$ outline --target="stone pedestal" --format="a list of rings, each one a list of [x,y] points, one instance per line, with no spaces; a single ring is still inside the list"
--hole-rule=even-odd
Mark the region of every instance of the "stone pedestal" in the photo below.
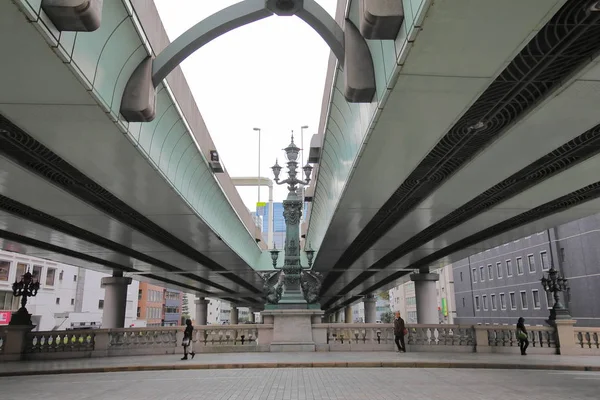
[[[207,320],[209,300],[207,300],[204,298],[199,298],[194,301],[196,309],[195,316],[195,325],[207,325]]]
[[[439,280],[439,275],[432,273],[421,273],[417,274],[411,274],[410,279],[415,283],[415,290],[417,314],[417,320],[418,324],[439,324],[439,317],[437,305],[437,294],[435,282]]]
[[[34,325],[27,325],[23,326],[15,325],[8,325],[10,326],[0,327],[0,329],[5,333],[4,351],[0,353],[0,361],[4,362],[7,361],[16,361],[23,360],[24,353],[28,333],[36,326]]]
[[[577,355],[577,349],[575,341],[574,328],[576,321],[572,319],[557,319],[555,322],[556,332],[558,341],[559,351],[560,355]]]
[[[271,352],[312,352],[316,351],[316,344],[313,335],[312,324],[321,324],[321,318],[324,313],[322,310],[304,309],[284,309],[282,310],[266,310],[262,312],[263,319],[265,324],[273,324],[273,334],[270,349]]]
[[[102,321],[102,329],[123,328],[125,323],[128,285],[132,283],[132,278],[120,276],[116,272],[114,276],[102,278],[101,283],[101,287],[105,289],[105,294]]]

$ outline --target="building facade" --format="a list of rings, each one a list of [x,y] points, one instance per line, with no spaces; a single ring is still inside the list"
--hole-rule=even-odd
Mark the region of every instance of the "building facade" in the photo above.
[[[454,275],[458,322],[468,324],[514,324],[519,317],[524,317],[530,325],[545,325],[554,302],[551,294],[544,291],[540,282],[542,276],[547,274],[552,265],[567,279],[570,289],[563,298],[572,317],[577,320],[577,325],[600,326],[600,293],[594,289],[600,287],[600,253],[597,246],[600,241],[600,215],[595,215],[565,224],[476,254],[455,264]]]
[[[164,314],[165,298],[164,294],[165,288],[145,282],[139,284],[138,298],[137,317],[142,320],[145,320],[147,326],[160,326],[164,325]]]
[[[285,237],[286,229],[285,220],[283,216],[283,202],[273,203],[273,242],[276,249],[283,249],[285,246]],[[264,206],[258,207],[256,214],[260,217],[262,224],[262,234],[266,239],[268,232],[268,222],[271,217],[269,214],[269,208],[268,203]]]
[[[0,250],[0,325],[5,325],[9,323],[11,314],[20,307],[20,298],[14,298],[12,291],[12,283],[20,279],[25,272],[30,271],[33,275],[35,280],[39,280],[40,286],[37,296],[28,299],[27,308],[32,315],[32,320],[38,331],[65,329],[88,329],[101,327],[104,302],[104,290],[101,286],[101,279],[110,275],[69,265],[16,253]],[[126,326],[136,323],[136,314],[138,285],[138,281],[133,281],[128,290],[126,314]]]

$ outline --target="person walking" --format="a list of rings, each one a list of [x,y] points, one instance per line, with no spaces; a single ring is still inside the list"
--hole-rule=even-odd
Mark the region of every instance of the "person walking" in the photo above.
[[[186,322],[186,327],[184,332],[184,336],[182,344],[184,351],[184,355],[181,360],[188,360],[188,352],[193,360],[195,353],[193,350],[193,332],[194,328],[193,328],[191,320],[187,318]]]
[[[400,312],[396,312],[395,316],[394,325],[394,331],[395,341],[397,348],[397,352],[406,352],[405,342],[404,338],[407,332],[405,325],[405,321],[401,317]]]
[[[526,350],[529,345],[527,330],[526,330],[523,317],[519,317],[516,327],[517,329],[517,337],[519,344],[521,355],[527,355]]]

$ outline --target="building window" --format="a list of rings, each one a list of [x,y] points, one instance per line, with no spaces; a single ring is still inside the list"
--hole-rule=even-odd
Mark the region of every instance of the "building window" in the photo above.
[[[61,272],[59,274],[59,281],[63,281],[64,272],[62,269]]]
[[[460,280],[462,283],[463,279],[463,273],[461,270],[460,275]]]
[[[527,310],[528,308],[527,295],[526,291],[520,291],[520,295],[521,305],[523,310]]]
[[[73,282],[77,282],[77,275],[74,275],[73,278]]]
[[[533,254],[531,254],[527,256],[528,260],[528,265],[530,274],[535,272],[535,259]]]
[[[521,257],[517,257],[519,258],[516,258],[517,271],[518,275],[523,275],[524,272],[523,267],[523,262]]]
[[[139,289],[138,292],[138,300],[142,300],[142,296],[143,294],[142,289]]]
[[[478,312],[480,309],[480,301],[479,296],[475,296],[475,307]]]
[[[472,270],[472,282],[475,283],[477,282],[476,270],[474,267]]]
[[[2,281],[7,282],[9,279],[9,275],[11,263],[10,261],[0,260],[0,281]]]
[[[515,292],[510,292],[509,295],[510,306],[511,310],[515,310],[517,308],[516,303],[516,299]]]
[[[58,305],[60,304],[60,298],[57,297],[55,301],[55,304]]]
[[[487,295],[483,295],[482,298],[483,306],[483,310],[486,311],[488,310],[488,308]]]
[[[18,263],[17,265],[16,276],[16,280],[20,280],[27,270],[27,264],[23,263]]]
[[[502,278],[502,266],[501,262],[497,262],[496,264],[497,276],[498,278]]]
[[[141,314],[141,308],[139,307],[137,307],[136,316],[138,318],[140,318]]]
[[[42,271],[43,267],[38,265],[34,265],[33,267],[32,276],[34,281],[42,282],[41,281]]]
[[[497,310],[496,296],[495,294],[491,294],[490,297],[492,310]]]
[[[54,286],[56,273],[56,269],[54,268],[49,268],[47,269],[46,282],[45,280],[46,286]]]
[[[104,300],[99,300],[98,303],[98,309],[103,309],[104,305]]]
[[[488,273],[488,279],[491,280],[493,279],[493,272],[492,265],[490,264],[487,265]]]
[[[513,275],[512,261],[510,260],[506,260],[507,275],[508,277],[512,277]]]
[[[533,305],[534,309],[540,309],[541,307],[540,299],[539,295],[539,291],[537,289],[533,289],[535,290],[532,290],[533,300]]]
[[[506,302],[505,295],[504,293],[500,293],[500,302],[501,310],[506,310]]]
[[[542,270],[549,270],[550,266],[549,268],[548,256],[546,251],[542,251],[541,253],[540,251],[541,264]]]
[[[483,282],[485,278],[484,277],[484,267],[482,266],[479,267],[480,271],[480,281],[482,281]]]
[[[71,300],[70,304],[73,305],[75,304],[75,299],[73,298],[71,298]]]
[[[462,307],[464,308],[466,305],[465,299],[466,298],[462,297]]]

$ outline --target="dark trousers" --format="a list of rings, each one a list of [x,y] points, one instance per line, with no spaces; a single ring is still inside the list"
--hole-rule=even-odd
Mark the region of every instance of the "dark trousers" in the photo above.
[[[529,343],[528,339],[520,339],[519,341],[519,345],[521,352],[521,354],[525,354],[527,349],[529,345]]]
[[[399,351],[405,351],[405,347],[404,334],[395,334],[395,342]]]

